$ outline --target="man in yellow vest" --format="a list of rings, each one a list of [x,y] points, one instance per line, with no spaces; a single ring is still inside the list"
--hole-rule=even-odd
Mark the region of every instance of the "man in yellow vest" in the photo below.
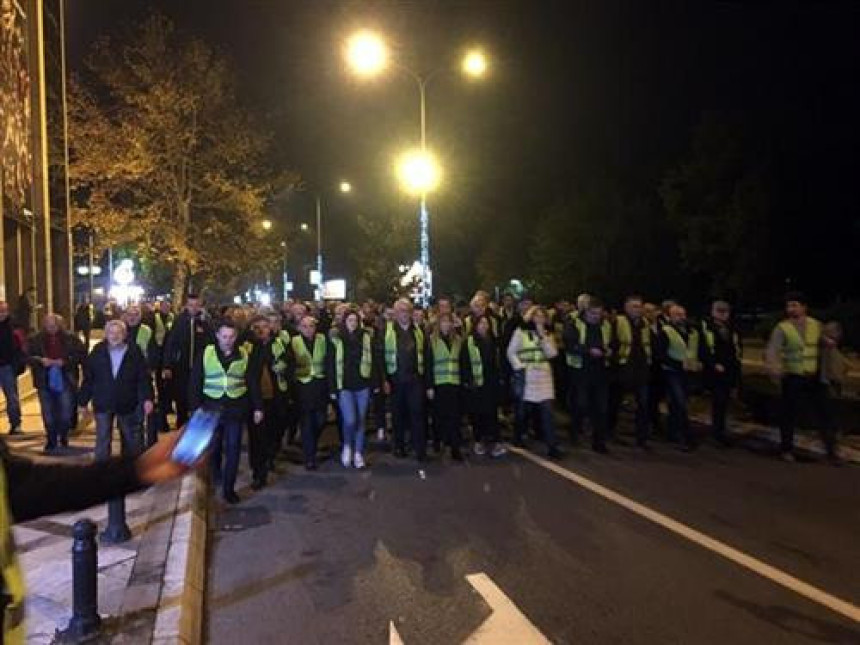
[[[324,334],[317,332],[317,319],[306,314],[299,322],[298,333],[292,337],[291,346],[295,367],[294,374],[305,464],[306,470],[317,470],[317,452],[319,439],[325,425],[330,395],[328,387],[329,377],[327,369],[331,350],[330,343]]]
[[[631,295],[626,298],[623,312],[616,319],[614,327],[614,361],[617,371],[610,387],[609,408],[607,423],[607,433],[610,437],[614,435],[620,408],[625,394],[631,393],[635,401],[635,427],[636,445],[641,448],[647,448],[649,429],[649,382],[651,375],[652,351],[652,333],[649,322],[644,315],[644,303],[641,296]]]
[[[699,360],[698,332],[687,323],[686,308],[673,303],[668,309],[667,320],[660,328],[656,345],[656,356],[662,371],[669,408],[669,441],[680,442],[682,451],[689,452],[696,448],[696,443],[689,423],[688,406],[689,374],[696,371]]]
[[[566,354],[576,397],[572,413],[571,436],[573,444],[577,442],[586,417],[590,418],[592,429],[592,446],[595,451],[604,454],[608,453],[605,441],[606,420],[608,401],[608,368],[611,358],[612,329],[610,323],[604,319],[604,308],[602,302],[591,296],[585,312],[570,320],[565,328],[565,338]]]
[[[785,309],[787,317],[773,329],[766,351],[766,364],[772,379],[781,384],[781,456],[785,461],[794,462],[794,434],[798,401],[806,400],[818,414],[821,434],[829,460],[838,462],[834,425],[827,388],[820,376],[820,359],[822,346],[826,341],[822,335],[822,326],[820,322],[808,315],[807,300],[801,292],[791,292],[785,296]]]
[[[394,456],[401,458],[406,456],[406,436],[411,434],[411,441],[416,459],[423,462],[426,458],[425,377],[426,338],[422,330],[414,325],[412,316],[413,306],[409,300],[402,298],[394,304],[394,320],[387,323],[382,340],[385,369],[387,380],[385,385],[386,393],[390,394],[395,443]]]
[[[222,484],[222,497],[227,503],[234,504],[241,501],[235,492],[235,485],[241,452],[243,428],[250,409],[253,422],[259,424],[264,418],[262,398],[260,390],[260,365],[258,352],[249,352],[244,348],[237,346],[238,331],[232,322],[223,319],[218,325],[215,337],[217,342],[206,346],[194,363],[191,375],[189,402],[192,410],[202,406],[216,408],[222,412],[214,441],[211,458],[214,482]]]
[[[742,349],[740,337],[731,320],[731,307],[727,301],[717,300],[711,305],[711,316],[702,322],[701,333],[702,356],[705,370],[705,379],[712,395],[712,426],[713,438],[719,446],[728,447],[732,443],[727,431],[727,412],[732,390],[738,386],[741,374],[741,363]]]

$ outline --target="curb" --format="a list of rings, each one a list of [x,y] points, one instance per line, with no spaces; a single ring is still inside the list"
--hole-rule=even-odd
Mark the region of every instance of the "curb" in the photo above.
[[[183,478],[179,494],[163,583],[156,613],[155,626],[152,640],[153,644],[181,643],[185,645],[196,645],[203,642],[203,610],[205,587],[208,521],[208,490],[206,473],[199,470]]]

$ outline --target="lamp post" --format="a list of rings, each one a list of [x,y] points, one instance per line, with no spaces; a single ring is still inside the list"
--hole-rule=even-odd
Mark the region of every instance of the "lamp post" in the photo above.
[[[369,30],[364,30],[356,33],[348,39],[344,52],[348,65],[358,76],[367,78],[379,75],[388,65],[388,49],[382,37]],[[427,206],[427,195],[429,188],[420,191],[419,230],[420,260],[422,272],[422,283],[420,299],[424,306],[428,306],[432,293],[432,273],[430,269],[430,247],[429,214]],[[444,67],[437,68],[424,75],[401,63],[394,63],[395,67],[415,81],[419,95],[420,131],[420,149],[425,158],[429,158],[427,147],[427,116],[426,97],[428,84],[431,80],[450,68]],[[479,49],[472,49],[466,53],[461,62],[461,72],[474,80],[481,78],[486,74],[488,67],[487,56]]]

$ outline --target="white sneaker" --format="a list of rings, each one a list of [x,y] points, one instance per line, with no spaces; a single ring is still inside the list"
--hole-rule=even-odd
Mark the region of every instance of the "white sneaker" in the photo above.
[[[497,458],[503,456],[507,454],[507,450],[503,444],[499,443],[495,443],[490,453],[493,458]]]
[[[486,454],[486,449],[483,443],[479,441],[476,441],[473,446],[473,453],[477,456],[482,456]]]
[[[354,467],[357,469],[361,469],[365,468],[365,462],[362,453],[356,452],[354,456]]]
[[[350,446],[345,446],[342,451],[341,458],[342,465],[346,468],[349,468],[352,462],[352,450]]]

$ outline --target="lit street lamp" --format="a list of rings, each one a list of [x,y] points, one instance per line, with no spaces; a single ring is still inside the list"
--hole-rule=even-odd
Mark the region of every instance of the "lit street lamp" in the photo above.
[[[268,219],[264,219],[261,223],[262,226],[265,231],[269,231],[271,230],[273,226],[273,222],[272,221]]]
[[[349,193],[352,191],[352,187],[350,183],[346,181],[342,181],[344,182],[341,182],[339,187],[341,192],[344,193]]]
[[[409,192],[420,194],[420,259],[422,271],[421,300],[423,305],[427,306],[432,295],[432,276],[429,257],[429,213],[427,207],[427,193],[437,186],[439,178],[439,166],[427,152],[426,120],[426,91],[430,80],[450,68],[441,67],[424,74],[419,73],[397,61],[394,66],[412,78],[416,83],[419,93],[420,123],[420,146],[421,158],[412,156],[408,163],[403,159],[398,166],[398,174],[403,185]],[[368,30],[358,32],[348,39],[344,52],[347,65],[358,77],[367,78],[379,75],[388,65],[389,61],[387,45],[381,36]],[[480,49],[471,49],[461,61],[460,72],[475,80],[484,77],[488,69],[488,59]]]
[[[438,163],[431,153],[419,149],[406,152],[399,158],[396,170],[402,186],[405,191],[411,194],[424,195],[435,190],[441,180],[441,171]]]

